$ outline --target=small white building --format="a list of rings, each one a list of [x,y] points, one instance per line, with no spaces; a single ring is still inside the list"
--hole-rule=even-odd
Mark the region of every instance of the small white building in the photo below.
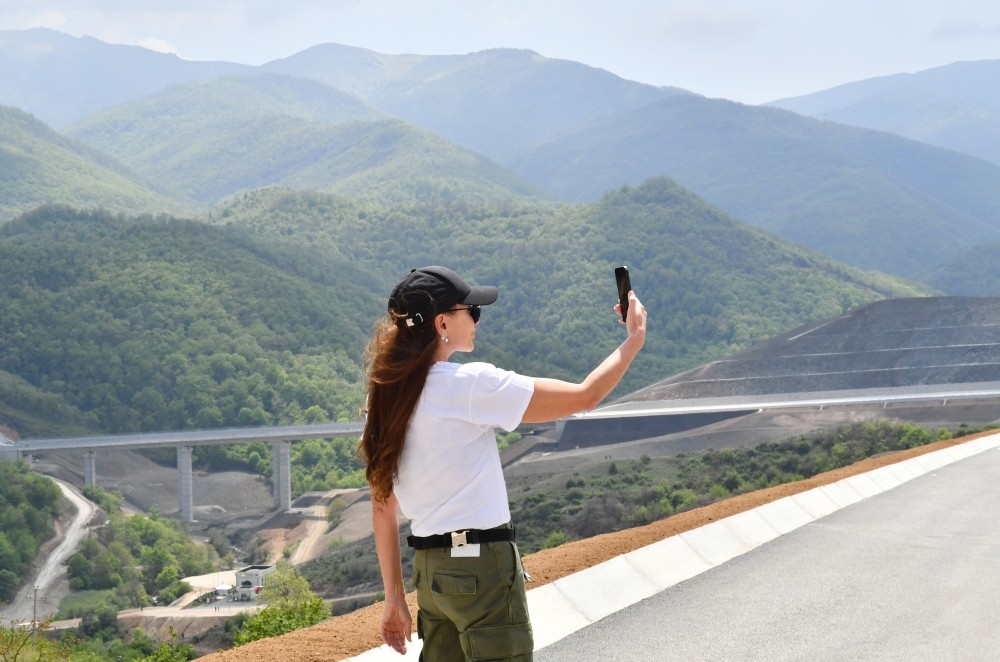
[[[263,565],[252,565],[236,571],[235,576],[236,580],[234,588],[235,594],[235,600],[242,601],[254,601],[257,595],[260,591],[264,583],[264,577],[275,570],[275,566]]]

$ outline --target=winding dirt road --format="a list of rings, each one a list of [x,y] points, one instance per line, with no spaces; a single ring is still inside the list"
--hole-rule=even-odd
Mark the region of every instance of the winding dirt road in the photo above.
[[[40,619],[56,612],[61,598],[68,590],[68,584],[60,588],[59,583],[65,584],[66,561],[74,552],[88,531],[88,525],[97,511],[97,506],[88,500],[73,486],[63,481],[49,477],[59,486],[65,497],[74,506],[76,513],[62,532],[60,542],[45,559],[34,578],[25,585],[18,593],[18,598],[0,610],[0,619],[13,623],[30,622],[34,613]],[[56,539],[60,538],[57,524]]]

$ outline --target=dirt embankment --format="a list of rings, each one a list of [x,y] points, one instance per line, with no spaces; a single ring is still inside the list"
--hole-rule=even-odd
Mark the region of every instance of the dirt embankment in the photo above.
[[[766,503],[890,464],[971,440],[976,436],[952,440],[946,440],[918,448],[868,459],[845,468],[832,471],[801,481],[738,496],[698,509],[682,513],[648,525],[574,542],[526,556],[524,560],[526,568],[534,580],[529,589],[544,585],[565,576],[674,535],[759,506]],[[198,658],[206,662],[254,662],[271,659],[286,662],[331,662],[346,659],[381,645],[379,630],[382,605],[377,604],[343,616],[333,618],[315,626],[276,638],[260,640],[241,647]],[[415,593],[408,595],[412,612],[416,614]]]

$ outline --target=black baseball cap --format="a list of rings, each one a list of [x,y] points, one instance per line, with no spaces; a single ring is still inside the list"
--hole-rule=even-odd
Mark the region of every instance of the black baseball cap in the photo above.
[[[404,316],[406,326],[417,326],[433,319],[434,315],[449,309],[456,304],[479,305],[489,305],[497,300],[499,292],[496,286],[470,286],[455,272],[443,266],[428,266],[411,270],[392,290],[388,303],[388,311]]]

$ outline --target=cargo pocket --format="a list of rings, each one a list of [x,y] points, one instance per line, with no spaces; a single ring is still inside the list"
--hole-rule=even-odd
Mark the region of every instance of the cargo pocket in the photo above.
[[[513,658],[520,658],[530,661],[533,648],[533,635],[530,623],[526,623],[503,626],[469,628],[463,635],[468,638],[469,646],[466,651],[471,651],[472,660],[505,660]]]
[[[442,573],[434,573],[431,585],[431,590],[435,593],[446,595],[475,595],[477,588],[477,579],[475,575],[454,575]]]

